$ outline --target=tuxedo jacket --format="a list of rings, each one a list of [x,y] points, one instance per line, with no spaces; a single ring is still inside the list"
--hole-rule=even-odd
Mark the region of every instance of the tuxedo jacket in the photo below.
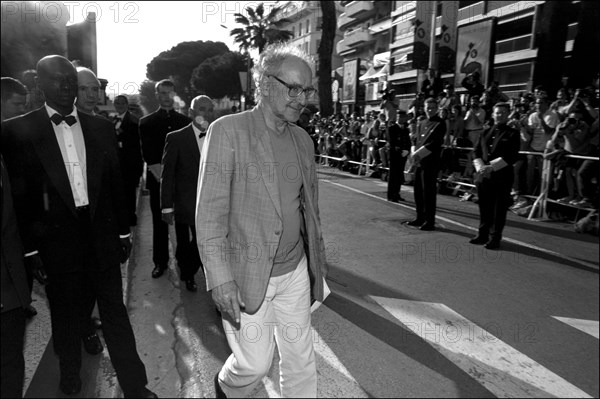
[[[69,273],[83,270],[83,260],[95,260],[92,266],[100,271],[119,266],[122,252],[119,235],[130,234],[120,168],[113,124],[103,119],[78,112],[85,145],[87,186],[88,190],[91,238],[80,235],[80,224],[65,164],[50,120],[44,106],[25,115],[5,121],[2,125],[2,147],[11,181],[16,210],[25,253],[38,250],[48,274]],[[93,250],[93,258],[89,252]]]
[[[201,259],[205,269],[208,291],[229,281],[235,281],[246,305],[245,311],[251,314],[257,311],[264,299],[283,226],[280,194],[277,174],[274,167],[276,161],[262,110],[256,106],[253,110],[223,117],[210,124],[201,155],[198,194],[196,204],[196,230]],[[318,184],[314,156],[314,147],[310,136],[301,128],[293,124],[288,124],[300,167],[302,182],[300,200],[304,223],[300,225],[311,278],[313,298],[323,302],[324,290],[323,284],[327,269],[318,206]]]
[[[441,151],[446,131],[446,123],[436,115],[428,119],[422,120],[418,127],[418,134],[416,138],[416,149],[424,147],[431,152],[430,154],[419,161],[420,167],[425,168],[439,168]]]
[[[124,115],[120,126],[120,130],[117,134],[118,151],[122,172],[124,182],[126,185],[137,184],[143,172],[143,162],[140,141],[138,120],[128,110]]]
[[[486,130],[480,136],[474,147],[474,158],[483,160],[486,165],[502,159],[507,165],[492,173],[492,178],[501,178],[502,180],[512,182],[513,178],[513,164],[518,160],[520,145],[520,133],[515,129],[510,127],[506,124],[501,125],[495,125]]]
[[[143,159],[148,165],[160,164],[167,134],[173,131],[181,129],[189,124],[191,121],[188,117],[173,110],[168,112],[159,107],[159,109],[141,119],[139,125],[139,133],[141,141],[141,147]],[[160,182],[156,180],[152,174],[148,170],[146,178],[146,187],[149,189],[159,189]]]
[[[184,128],[167,134],[162,160],[160,189],[161,197],[161,209],[174,208],[175,221],[191,225],[195,225],[195,210],[200,158],[200,153],[196,136],[192,124]]]
[[[18,308],[26,307],[31,301],[23,259],[24,253],[18,229],[15,211],[14,210],[9,178],[2,158],[1,165],[1,186],[2,191],[1,220],[1,259],[0,263],[1,279],[1,312],[5,312]]]

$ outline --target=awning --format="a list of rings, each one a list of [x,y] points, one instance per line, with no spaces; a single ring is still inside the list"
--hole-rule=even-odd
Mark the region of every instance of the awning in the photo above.
[[[386,64],[386,65],[379,69],[379,71],[375,74],[370,77],[371,78],[378,78],[387,76],[389,69],[389,64]]]
[[[366,72],[365,74],[359,77],[359,80],[365,80],[369,79],[378,72],[378,68],[377,70],[374,66],[371,66]]]
[[[373,66],[369,68],[369,69],[365,74],[358,78],[362,81],[369,79],[373,79],[382,77],[387,76],[389,69],[389,64],[387,64],[383,66],[378,68],[373,67]]]

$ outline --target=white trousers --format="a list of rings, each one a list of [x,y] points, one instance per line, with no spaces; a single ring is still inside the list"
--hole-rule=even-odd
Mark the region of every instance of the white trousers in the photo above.
[[[269,371],[272,361],[276,342],[280,359],[280,388],[282,397],[317,397],[317,382],[316,367],[311,328],[310,297],[310,285],[307,267],[307,260],[305,255],[294,271],[284,275],[270,278],[264,302],[255,314],[241,313],[239,330],[229,321],[223,318],[223,326],[232,353],[221,370],[218,378],[221,386],[227,397],[246,397]]]

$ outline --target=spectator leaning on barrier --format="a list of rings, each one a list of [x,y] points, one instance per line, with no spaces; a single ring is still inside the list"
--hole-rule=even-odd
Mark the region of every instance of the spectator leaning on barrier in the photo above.
[[[553,134],[555,129],[559,123],[559,118],[556,112],[549,109],[548,99],[545,97],[538,97],[535,101],[536,111],[529,116],[527,126],[522,127],[521,133],[524,135],[525,140],[529,142],[529,151],[543,153],[546,148],[546,144]],[[530,155],[527,156],[527,194],[535,194],[541,176],[543,159],[541,155]]]

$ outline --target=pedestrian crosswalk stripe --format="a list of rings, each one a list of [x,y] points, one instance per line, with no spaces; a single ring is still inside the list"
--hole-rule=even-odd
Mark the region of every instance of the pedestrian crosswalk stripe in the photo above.
[[[599,321],[588,320],[562,317],[552,316],[554,318],[577,329],[594,337],[599,340]]]
[[[586,393],[493,335],[443,304],[412,301],[390,298],[371,296],[371,298],[416,335],[426,341],[443,355],[498,397],[591,397]]]

